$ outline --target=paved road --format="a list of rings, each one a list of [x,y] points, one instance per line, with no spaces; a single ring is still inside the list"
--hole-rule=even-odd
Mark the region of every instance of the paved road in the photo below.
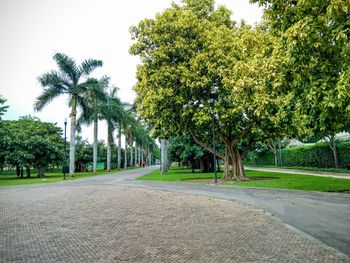
[[[89,178],[61,183],[7,187],[0,187],[0,262],[162,262],[166,261],[179,262],[327,262],[350,262],[349,258],[303,233],[285,225],[276,218],[296,228],[349,255],[349,218],[350,202],[349,195],[260,189],[253,189],[179,183],[170,183],[139,181],[133,179],[157,167],[149,167],[123,173]],[[253,206],[244,206],[239,203],[207,198],[209,197],[237,201]],[[275,215],[275,217],[251,207],[263,209]]]

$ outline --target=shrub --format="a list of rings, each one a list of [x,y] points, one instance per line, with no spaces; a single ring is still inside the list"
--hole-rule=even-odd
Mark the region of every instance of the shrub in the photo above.
[[[333,154],[330,148],[327,143],[323,142],[312,145],[295,147],[293,148],[286,148],[282,149],[282,160],[283,166],[297,166],[310,167],[329,168],[334,167],[334,163]],[[339,164],[339,168],[350,169],[350,141],[341,141],[337,143],[337,149]],[[274,156],[272,152],[264,152],[262,153],[255,153],[255,156],[250,158],[246,163],[253,165],[274,165]],[[279,151],[278,153],[278,159],[279,157]]]

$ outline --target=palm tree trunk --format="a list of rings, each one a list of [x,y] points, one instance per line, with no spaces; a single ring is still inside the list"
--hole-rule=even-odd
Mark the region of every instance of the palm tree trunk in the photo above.
[[[131,144],[130,149],[130,165],[132,168],[133,164],[133,148]]]
[[[126,136],[125,139],[125,146],[124,161],[124,165],[125,171],[127,168],[127,163],[128,165],[127,158],[127,147]]]
[[[107,171],[110,171],[111,169],[111,149],[112,133],[113,133],[111,128],[112,127],[108,126],[107,144]]]
[[[138,162],[141,167],[141,154],[142,156],[141,146],[139,146],[138,149],[139,153],[139,157]]]
[[[141,163],[145,162],[144,161],[143,147],[142,149],[142,147],[140,148],[141,154]]]
[[[94,135],[93,153],[93,173],[95,174],[97,171],[97,155],[98,137],[98,121],[96,117],[95,116],[93,127],[94,125],[94,132],[93,137]]]
[[[71,121],[70,140],[70,152],[69,156],[70,160],[70,165],[69,169],[70,177],[72,177],[74,176],[75,168],[75,142],[76,124],[76,99],[74,96],[72,99],[72,111],[70,117],[71,117]]]
[[[139,144],[135,143],[135,166],[138,166],[138,149],[137,145]]]
[[[118,133],[118,169],[122,168],[121,167],[121,129],[119,126]]]
[[[166,147],[167,149],[166,144],[167,144],[166,140],[162,139],[161,140],[161,174],[163,175],[168,171],[167,156]]]

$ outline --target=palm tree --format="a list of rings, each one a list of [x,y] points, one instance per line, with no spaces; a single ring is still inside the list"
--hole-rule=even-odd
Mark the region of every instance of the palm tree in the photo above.
[[[107,123],[107,133],[108,131],[107,138],[107,170],[110,171],[111,167],[111,145],[113,142],[113,133],[118,123],[123,122],[125,113],[124,109],[124,105],[121,101],[117,96],[117,92],[118,88],[112,87],[107,97],[107,103],[101,107],[101,119],[104,119]],[[118,148],[118,163],[120,169],[120,158],[121,152],[120,148]]]
[[[82,124],[89,125],[93,124],[94,129],[93,136],[94,140],[93,145],[93,173],[97,173],[97,162],[98,140],[98,120],[102,118],[102,109],[107,102],[107,95],[105,90],[108,85],[109,81],[109,77],[103,77],[99,80],[95,79],[94,83],[92,83],[86,91],[84,99],[86,103],[87,107],[86,111],[82,113],[78,121],[79,130]]]
[[[69,99],[69,104],[71,107],[71,115],[70,113],[71,121],[70,144],[70,176],[74,176],[75,166],[75,145],[76,123],[77,108],[81,108],[84,113],[87,109],[87,106],[84,100],[84,95],[87,90],[95,80],[88,78],[92,71],[103,65],[101,60],[88,59],[82,62],[81,65],[77,66],[74,60],[65,54],[57,53],[52,57],[58,65],[59,71],[53,70],[40,76],[38,79],[40,83],[44,88],[43,93],[37,97],[34,106],[35,111],[40,111],[55,98],[61,95],[67,94]]]

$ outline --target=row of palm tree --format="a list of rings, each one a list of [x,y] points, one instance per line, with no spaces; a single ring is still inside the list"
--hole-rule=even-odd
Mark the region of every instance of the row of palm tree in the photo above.
[[[135,112],[130,105],[123,103],[117,96],[117,88],[113,86],[109,89],[110,80],[107,76],[97,79],[89,76],[95,69],[103,65],[101,60],[88,59],[83,61],[78,67],[73,59],[66,55],[61,53],[56,53],[53,58],[58,67],[58,71],[53,70],[37,78],[44,89],[41,95],[37,97],[34,107],[35,111],[40,111],[55,98],[62,95],[68,95],[68,103],[72,109],[70,115],[71,121],[70,144],[70,152],[69,156],[70,160],[69,170],[70,176],[74,176],[75,167],[75,142],[76,130],[80,131],[83,125],[89,125],[93,124],[94,129],[93,158],[93,172],[96,173],[97,167],[98,120],[105,120],[107,124],[107,170],[111,170],[111,146],[114,140],[114,131],[118,129],[118,168],[121,168],[121,138],[123,131],[125,136],[126,142],[132,150],[134,142],[141,147],[146,147],[148,152],[150,148],[155,147],[154,141],[149,135],[149,131],[137,120]],[[77,110],[80,109],[80,116],[77,120]]]

